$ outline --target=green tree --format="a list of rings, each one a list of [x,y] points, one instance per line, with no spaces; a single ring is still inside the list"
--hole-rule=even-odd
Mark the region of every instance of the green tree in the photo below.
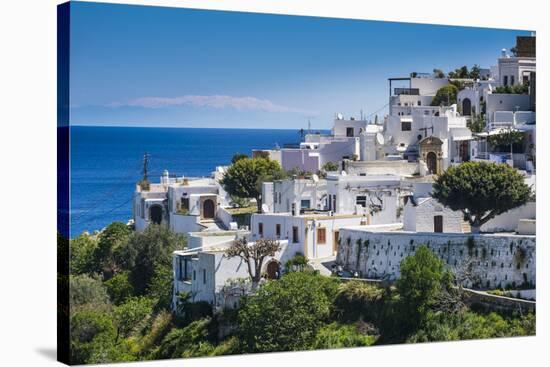
[[[71,320],[70,324],[71,364],[81,364],[88,363],[93,355],[110,348],[114,343],[116,332],[111,316],[107,313],[95,310],[83,310],[85,311],[73,312],[71,315]]]
[[[70,240],[70,273],[74,275],[96,272],[95,259],[94,257],[98,244],[96,239],[88,234],[84,233]]]
[[[481,78],[480,77],[481,73],[481,69],[479,65],[475,64],[474,65],[469,72],[468,78],[476,80]]]
[[[502,129],[499,134],[491,135],[488,140],[490,145],[495,149],[499,148],[503,151],[508,151],[513,155],[513,147],[523,142],[524,136],[521,131],[510,128]]]
[[[448,271],[444,269],[444,264],[442,260],[424,245],[418,248],[414,255],[408,257],[403,260],[400,265],[400,277],[395,284],[400,297],[401,308],[400,309],[403,323],[411,329],[415,328],[423,321],[431,307],[437,302],[439,294],[444,290],[451,286],[450,280],[452,279]]]
[[[125,258],[126,263],[125,265],[129,270],[129,279],[134,289],[136,295],[144,295],[149,288],[154,275],[162,272],[161,268],[172,269],[172,255],[173,251],[183,249],[185,245],[185,240],[183,236],[171,232],[166,226],[151,224],[141,233],[134,233],[121,251],[121,256]]]
[[[281,246],[278,240],[260,238],[252,244],[249,244],[245,237],[235,239],[226,250],[225,253],[228,258],[237,257],[241,258],[247,267],[247,271],[255,289],[261,279],[261,272],[264,262],[267,257],[275,256],[276,252],[280,250]]]
[[[453,71],[450,71],[448,74],[449,78],[458,79],[463,79],[468,78],[470,77],[470,73],[467,66],[463,66],[459,68],[458,68]]]
[[[449,106],[456,103],[457,101],[458,88],[454,84],[450,84],[439,88],[431,103],[432,106],[437,106],[444,105]]]
[[[77,308],[87,306],[88,308],[101,309],[105,310],[109,308],[109,298],[105,288],[100,280],[83,274],[84,275],[70,276],[70,280],[69,282],[70,288],[69,297],[70,295],[69,301],[72,312]]]
[[[232,165],[233,164],[242,159],[247,159],[250,157],[246,154],[242,153],[238,153],[234,154],[231,160]]]
[[[120,265],[116,258],[116,254],[120,251],[121,247],[127,242],[132,232],[130,228],[124,223],[115,221],[110,224],[99,234],[97,247],[94,255],[97,268],[95,269],[99,272],[103,273],[108,278],[120,270]]]
[[[309,272],[294,272],[284,275],[280,280],[270,282],[259,288],[258,292],[245,300],[238,316],[239,320],[240,338],[245,349],[250,352],[285,351],[311,349],[314,345],[316,333],[320,326],[329,320],[332,300],[336,291],[336,280]]]
[[[496,87],[493,93],[498,94],[527,94],[529,91],[529,85],[530,84],[527,83],[523,84],[516,84],[513,86],[508,85],[504,86],[500,86]]]
[[[433,73],[436,78],[445,78],[445,76],[444,72],[440,69],[433,69]]]
[[[452,166],[435,180],[432,196],[444,205],[454,210],[461,210],[472,227],[472,232],[478,232],[480,227],[485,223],[496,216],[526,203],[531,198],[531,188],[525,184],[523,176],[516,170],[505,164],[501,164],[482,162],[467,162],[456,166]]]
[[[155,269],[147,290],[147,295],[155,300],[155,310],[169,310],[172,301],[173,281],[173,273],[171,267],[161,266],[157,266]]]
[[[258,212],[261,212],[261,182],[282,174],[282,170],[278,162],[264,158],[243,158],[232,164],[227,170],[224,176],[220,182],[226,191],[231,195],[246,198],[255,198],[257,202]]]
[[[129,271],[125,271],[117,274],[110,279],[104,282],[104,284],[111,300],[115,305],[119,305],[134,294],[134,290],[132,285],[129,280]]]
[[[117,331],[115,340],[117,341],[122,336],[128,336],[136,327],[143,320],[152,313],[153,300],[143,297],[132,297],[122,304],[114,307],[113,313]]]
[[[479,115],[473,116],[472,117],[467,123],[467,127],[474,133],[478,133],[482,132],[485,128],[486,125],[485,120],[485,116],[480,114]]]

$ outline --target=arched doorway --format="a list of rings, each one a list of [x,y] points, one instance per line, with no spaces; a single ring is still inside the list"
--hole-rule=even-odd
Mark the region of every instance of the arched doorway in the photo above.
[[[203,218],[206,219],[213,219],[215,215],[215,206],[214,201],[210,199],[206,199],[203,203]]]
[[[437,157],[435,153],[433,152],[428,152],[426,158],[426,162],[428,170],[431,174],[433,174],[437,172]]]
[[[471,100],[468,98],[464,98],[462,104],[462,115],[465,116],[470,116],[472,111]]]
[[[280,265],[278,261],[274,260],[273,260],[267,264],[267,268],[266,271],[268,279],[278,279],[280,276]]]
[[[150,221],[156,224],[161,224],[163,215],[163,210],[161,206],[159,205],[152,205],[150,209]]]

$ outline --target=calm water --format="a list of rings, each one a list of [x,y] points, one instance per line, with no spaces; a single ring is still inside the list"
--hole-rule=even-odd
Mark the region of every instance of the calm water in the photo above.
[[[150,153],[150,180],[157,183],[163,170],[167,169],[171,174],[184,175],[190,177],[209,176],[216,166],[230,163],[231,157],[237,152],[250,154],[252,149],[262,149],[273,148],[276,144],[299,143],[301,134],[296,130],[231,129],[163,128],[103,127],[71,127],[71,226],[71,236],[75,236],[86,230],[91,232],[104,227],[113,221],[117,220],[125,222],[132,217],[131,199],[137,181],[141,178],[143,156],[145,152]]]

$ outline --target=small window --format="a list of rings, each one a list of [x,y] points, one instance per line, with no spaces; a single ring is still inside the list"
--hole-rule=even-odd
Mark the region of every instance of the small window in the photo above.
[[[356,199],[356,205],[361,205],[362,207],[366,207],[366,200],[367,202],[366,196],[357,196]]]
[[[311,204],[310,200],[301,200],[301,209],[309,209]]]
[[[349,137],[353,137],[354,135],[354,129],[353,127],[350,127],[346,128],[346,136]]]
[[[318,228],[317,231],[317,244],[326,244],[326,228]]]
[[[512,87],[515,83],[515,76],[511,75],[513,76],[510,76],[510,84]]]
[[[196,272],[197,271],[193,270],[193,280],[196,280]]]
[[[203,269],[203,284],[206,284],[206,269]]]
[[[264,223],[260,222],[258,224],[258,231],[259,235],[263,237],[263,224]]]
[[[508,85],[508,76],[505,75],[503,78],[503,85],[506,86]]]
[[[421,106],[421,102],[420,99],[417,103],[418,106]]]
[[[411,131],[412,128],[411,123],[410,121],[402,121],[401,124],[401,130],[404,131]]]
[[[297,226],[293,226],[292,231],[292,239],[293,243],[298,243],[299,241],[299,230]]]
[[[281,224],[276,224],[276,234],[277,238],[279,238],[281,234]]]

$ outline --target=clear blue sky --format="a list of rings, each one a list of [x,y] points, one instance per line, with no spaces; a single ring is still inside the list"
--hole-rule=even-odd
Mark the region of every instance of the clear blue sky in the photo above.
[[[523,31],[458,27],[230,12],[205,11],[188,9],[73,2],[71,6],[71,124],[82,125],[267,128],[305,128],[309,117],[314,128],[323,129],[331,127],[333,115],[337,112],[358,117],[361,109],[366,115],[385,105],[388,100],[388,77],[408,76],[411,71],[430,72],[436,67],[448,71],[464,65],[479,64],[482,68],[494,65],[502,48],[512,48],[516,35],[529,34]]]

